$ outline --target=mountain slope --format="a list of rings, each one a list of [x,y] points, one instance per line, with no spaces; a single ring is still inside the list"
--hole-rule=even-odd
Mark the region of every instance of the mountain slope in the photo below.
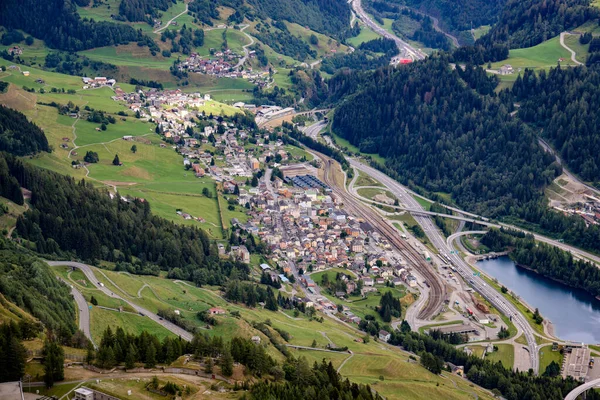
[[[82,20],[77,13],[75,5],[69,0],[49,0],[45,1],[29,0],[5,0],[0,3],[0,25],[10,29],[21,29],[37,38],[44,40],[48,46],[59,49],[71,51],[76,51],[98,47],[121,44],[141,40],[145,37],[129,25],[107,22],[95,22]]]
[[[591,19],[597,19],[600,15],[600,10],[590,6],[590,0],[509,0],[504,8],[497,24],[493,26],[490,32],[478,41],[486,46],[499,43],[507,43],[510,48],[520,48],[533,46],[558,35],[562,32],[576,27]]]
[[[367,153],[377,153],[386,158],[386,167],[405,183],[412,182],[433,192],[447,192],[464,208],[486,215],[502,215],[542,196],[541,189],[554,178],[553,160],[538,147],[533,133],[526,126],[510,116],[505,105],[495,97],[481,96],[467,86],[457,71],[450,68],[446,57],[431,57],[425,61],[406,67],[379,70],[363,81],[363,89],[336,109],[332,130]],[[463,75],[472,87],[483,93],[490,92],[490,82],[483,71],[479,69]]]

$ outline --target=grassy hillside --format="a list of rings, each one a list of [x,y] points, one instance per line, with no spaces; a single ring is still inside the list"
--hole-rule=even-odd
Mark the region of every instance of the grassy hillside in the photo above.
[[[331,341],[338,347],[347,346],[352,351],[352,355],[346,352],[332,353],[313,350],[308,351],[289,349],[296,356],[305,356],[311,363],[325,358],[332,361],[338,371],[353,381],[367,383],[389,399],[423,399],[427,398],[470,399],[475,394],[481,399],[491,399],[490,394],[476,387],[471,387],[461,378],[444,373],[445,377],[432,375],[397,348],[372,341],[367,344],[355,342],[364,334],[326,317],[322,323],[308,319],[302,315],[296,318],[287,310],[276,312],[259,309],[249,309],[244,306],[228,303],[220,295],[216,288],[198,288],[183,282],[177,282],[159,277],[143,276],[133,276],[126,273],[97,269],[94,274],[116,293],[154,312],[160,309],[178,309],[185,318],[203,326],[195,317],[196,312],[217,306],[228,310],[228,316],[217,316],[219,324],[206,332],[210,335],[216,335],[228,339],[234,336],[250,337],[256,335],[261,337],[271,355],[280,361],[284,358],[270,343],[266,336],[252,327],[252,323],[270,320],[271,326],[290,333],[289,345],[311,346],[315,340],[318,348],[323,349]],[[91,318],[101,324],[112,323],[125,326],[132,322],[139,323],[141,317],[131,316],[131,322],[122,314],[116,319],[114,312],[107,311],[106,316],[94,309]],[[279,342],[286,343],[277,333],[272,331]],[[239,311],[240,317],[230,316],[231,311]],[[156,327],[147,327],[156,333]],[[109,278],[118,288],[109,283]]]
[[[154,132],[154,125],[137,119],[132,114],[124,105],[111,99],[114,92],[109,88],[82,90],[81,78],[54,73],[35,68],[29,68],[30,76],[25,76],[18,70],[8,70],[0,75],[1,80],[11,82],[8,92],[0,95],[0,103],[21,110],[44,130],[53,151],[26,160],[35,165],[78,178],[84,178],[100,185],[118,189],[122,196],[140,197],[149,200],[152,208],[159,216],[181,223],[196,225],[206,230],[213,238],[222,239],[222,234],[215,197],[208,199],[201,194],[203,188],[209,187],[215,196],[213,180],[206,178],[201,180],[184,170],[181,157],[170,146],[166,148],[160,147],[161,140]],[[106,131],[96,131],[99,125],[83,119],[75,119],[58,113],[56,108],[39,104],[54,102],[62,104],[71,102],[82,107],[87,106],[106,111],[117,119],[116,124],[109,124]],[[87,151],[98,152],[100,161],[96,164],[91,164],[85,169],[75,169],[71,167],[72,160],[81,160]],[[215,101],[209,101],[202,109],[208,113],[232,115],[237,109]],[[183,219],[175,213],[178,208],[195,216],[204,218],[205,222]],[[226,210],[226,221],[234,217],[244,221],[248,218],[244,212]],[[0,217],[0,231],[14,222],[15,216]],[[121,140],[124,135],[134,136],[137,152],[131,153],[132,142]],[[68,90],[76,90],[75,94],[49,92],[52,87]],[[111,163],[117,153],[124,166],[116,167]],[[36,93],[29,93],[22,89],[23,86],[36,89]],[[126,90],[133,90],[133,85],[119,84]],[[124,117],[115,113],[125,110],[130,116]],[[224,90],[224,96],[230,96],[229,90],[217,88],[212,90]],[[44,79],[44,84],[36,83],[36,79]],[[5,60],[1,60],[0,65],[9,65]],[[43,87],[47,93],[39,93]],[[244,81],[231,80],[237,84]]]
[[[552,67],[556,67],[559,62],[559,58],[564,60],[559,63],[563,66],[574,66],[575,64],[571,61],[569,52],[561,46],[559,37],[557,36],[533,47],[520,49],[514,49],[510,50],[508,59],[503,61],[491,64],[494,70],[505,64],[511,64],[516,71],[519,68],[545,69],[546,70]]]

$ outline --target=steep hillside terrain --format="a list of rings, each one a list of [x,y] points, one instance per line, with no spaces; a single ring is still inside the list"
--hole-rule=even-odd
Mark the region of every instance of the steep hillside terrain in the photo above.
[[[332,127],[335,132],[366,153],[377,153],[386,158],[386,167],[402,180],[415,183],[433,192],[448,192],[463,207],[487,215],[502,215],[540,197],[542,188],[554,178],[553,158],[538,148],[534,134],[523,124],[509,116],[509,108],[493,95],[494,81],[487,78],[481,69],[469,69],[460,73],[450,68],[446,57],[431,57],[425,61],[408,67],[380,70],[363,80],[363,89],[337,108]],[[464,84],[463,79],[473,88],[488,96],[481,96]]]

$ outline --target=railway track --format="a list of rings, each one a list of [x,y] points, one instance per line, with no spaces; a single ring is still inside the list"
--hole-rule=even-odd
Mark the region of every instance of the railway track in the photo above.
[[[348,193],[344,188],[340,188],[330,174],[335,162],[330,158],[317,152],[311,151],[322,160],[325,167],[324,182],[332,189],[333,193],[343,200],[344,208],[353,214],[367,222],[391,243],[407,261],[411,262],[416,270],[426,279],[429,287],[429,295],[425,306],[419,311],[418,318],[423,320],[431,318],[440,310],[446,295],[446,288],[430,265],[425,262],[420,254],[411,246],[405,241],[400,238],[398,232],[386,222],[384,218],[376,214],[361,202]]]

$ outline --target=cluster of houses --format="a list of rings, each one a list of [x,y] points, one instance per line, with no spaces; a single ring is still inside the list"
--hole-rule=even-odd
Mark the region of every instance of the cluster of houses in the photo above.
[[[210,75],[222,78],[235,78],[246,79],[260,86],[266,86],[270,80],[270,76],[268,71],[255,71],[250,67],[239,68],[239,62],[242,56],[234,52],[230,48],[223,51],[214,52],[213,57],[203,57],[194,52],[185,60],[177,64],[177,68],[181,71]],[[248,57],[251,58],[255,57],[255,51],[250,51]]]
[[[334,267],[343,268],[351,272],[341,277],[345,282],[346,291],[334,294],[339,297],[344,297],[359,290],[362,295],[378,290],[375,286],[392,282],[396,285],[403,284],[413,287],[417,285],[417,279],[411,275],[406,262],[400,255],[393,252],[389,243],[368,224],[350,215],[342,209],[338,197],[325,189],[295,187],[286,185],[278,176],[271,182],[261,182],[258,187],[249,190],[239,189],[238,204],[250,206],[247,214],[249,218],[245,224],[233,218],[232,225],[258,237],[268,245],[270,265],[277,266],[278,271],[270,271],[268,265],[263,269],[270,273],[271,279],[285,282],[284,278],[296,269],[305,271],[300,280],[310,293],[316,285],[308,273]],[[244,246],[237,246],[231,250],[233,256],[241,260],[250,258]],[[326,299],[312,305],[327,310],[334,310],[337,306]],[[347,310],[345,316],[351,322],[357,323],[361,320]]]
[[[116,79],[111,79],[104,77],[98,77],[92,78],[86,77],[82,77],[83,85],[84,83],[83,89],[96,88],[102,87],[105,86],[113,87],[116,83]]]

